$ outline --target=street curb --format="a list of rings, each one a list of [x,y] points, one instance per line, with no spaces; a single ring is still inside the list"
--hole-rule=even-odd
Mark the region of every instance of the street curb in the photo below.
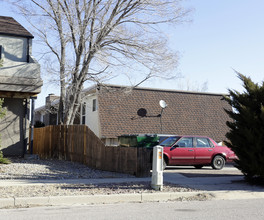
[[[255,199],[264,198],[264,192],[248,191],[215,191],[213,192],[214,198],[212,199],[219,200],[228,200],[245,199]]]
[[[60,196],[38,197],[26,197],[4,198],[0,199],[0,208],[12,208],[19,207],[40,206],[49,206],[72,205],[77,205],[108,204],[120,203],[135,202],[157,202],[173,200],[192,197],[200,195],[205,192],[189,192],[169,193],[158,192],[154,193],[147,193],[125,194],[98,195],[92,195],[70,196]]]
[[[172,193],[166,192],[146,193],[130,194],[122,194],[100,195],[92,195],[70,196],[60,196],[38,197],[24,197],[4,198],[0,198],[0,208],[14,208],[19,207],[42,206],[57,206],[66,205],[64,206],[73,205],[82,205],[105,204],[123,203],[136,202],[140,203],[143,202],[162,202],[180,200],[225,200],[248,199],[253,199],[264,198],[264,192],[232,191],[199,191],[197,192],[176,192]]]

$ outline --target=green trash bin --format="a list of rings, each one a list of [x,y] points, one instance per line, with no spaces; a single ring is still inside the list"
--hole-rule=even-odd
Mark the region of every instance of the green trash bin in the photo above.
[[[140,147],[151,148],[159,144],[159,137],[155,134],[133,134],[131,135],[122,135],[118,137],[118,141],[120,146],[129,147]]]

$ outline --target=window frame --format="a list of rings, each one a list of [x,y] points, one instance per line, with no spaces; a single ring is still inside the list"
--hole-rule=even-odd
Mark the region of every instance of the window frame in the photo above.
[[[86,106],[87,106],[86,102],[83,102],[82,105],[82,109],[81,120],[81,124],[84,125],[86,124]]]
[[[98,111],[97,110],[97,99],[93,99],[92,102],[92,112]]]

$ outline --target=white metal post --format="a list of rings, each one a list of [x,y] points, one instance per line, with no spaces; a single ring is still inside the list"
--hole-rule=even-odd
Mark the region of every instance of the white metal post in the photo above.
[[[159,146],[155,146],[153,149],[153,155],[152,172],[152,176],[151,187],[156,190],[162,191],[163,187],[163,147]]]

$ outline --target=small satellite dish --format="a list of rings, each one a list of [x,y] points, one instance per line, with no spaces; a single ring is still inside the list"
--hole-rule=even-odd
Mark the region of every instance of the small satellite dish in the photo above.
[[[163,100],[161,100],[160,99],[159,104],[161,107],[162,109],[163,107],[163,109],[167,107],[167,105],[165,101]]]
[[[145,108],[141,108],[137,111],[137,115],[141,117],[146,117],[147,113],[147,110]]]

